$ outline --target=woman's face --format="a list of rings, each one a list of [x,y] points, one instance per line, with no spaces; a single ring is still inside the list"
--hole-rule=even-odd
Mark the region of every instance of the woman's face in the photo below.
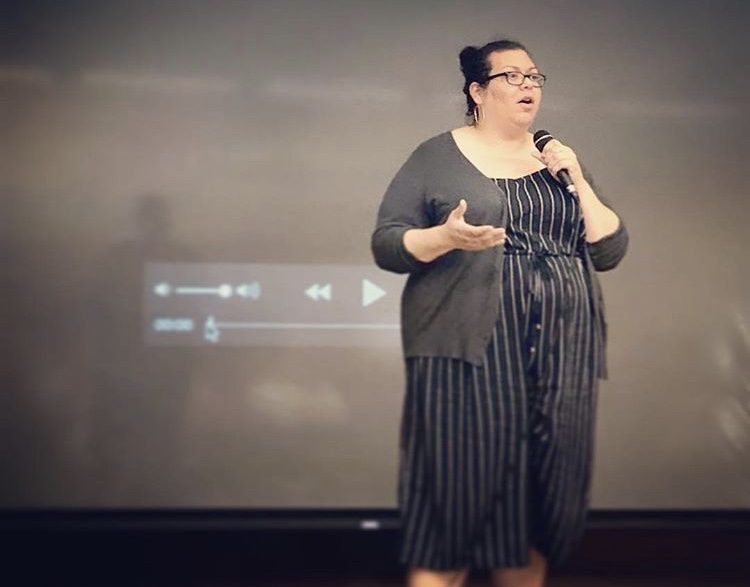
[[[527,78],[523,78],[521,85],[511,85],[504,75],[490,80],[484,89],[476,83],[473,87],[472,96],[481,109],[484,123],[503,128],[530,128],[539,110],[542,95],[541,88],[537,87]],[[489,55],[490,75],[507,72],[519,72],[523,74],[538,73],[538,69],[527,53],[522,50],[508,50],[500,52],[494,52]]]

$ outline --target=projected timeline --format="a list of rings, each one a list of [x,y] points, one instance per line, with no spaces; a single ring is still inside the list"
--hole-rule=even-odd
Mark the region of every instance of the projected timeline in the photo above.
[[[148,344],[160,345],[299,346],[378,346],[399,344],[399,300],[405,277],[384,272],[370,265],[294,264],[236,264],[148,263],[145,270],[145,336]]]

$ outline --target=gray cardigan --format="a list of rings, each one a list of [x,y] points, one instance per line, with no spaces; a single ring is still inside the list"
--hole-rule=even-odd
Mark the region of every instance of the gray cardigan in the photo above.
[[[454,250],[427,264],[418,260],[403,246],[403,234],[410,229],[440,225],[463,197],[469,204],[464,218],[469,224],[505,227],[507,223],[507,206],[505,198],[498,197],[498,186],[478,170],[459,150],[449,131],[427,140],[417,147],[392,180],[379,207],[376,226],[371,239],[372,252],[378,267],[393,272],[410,274],[402,294],[401,319],[404,357],[436,356],[460,359],[481,366],[487,345],[499,313],[499,300],[504,255],[502,246],[475,252]],[[597,318],[597,355],[600,359],[597,369],[600,379],[607,376],[605,356],[606,326],[601,289],[595,272],[613,269],[625,255],[629,236],[621,220],[615,233],[586,246],[584,261],[592,311]]]

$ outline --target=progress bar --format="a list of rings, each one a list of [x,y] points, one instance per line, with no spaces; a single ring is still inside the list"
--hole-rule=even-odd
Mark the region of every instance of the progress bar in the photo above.
[[[230,329],[334,329],[351,329],[387,330],[400,328],[399,324],[381,324],[323,323],[283,323],[261,322],[215,322],[215,327]]]
[[[222,330],[329,330],[375,330],[379,331],[388,330],[400,330],[400,324],[378,323],[318,323],[266,322],[225,322],[217,321],[212,315],[205,320],[203,336],[208,342],[218,343]]]

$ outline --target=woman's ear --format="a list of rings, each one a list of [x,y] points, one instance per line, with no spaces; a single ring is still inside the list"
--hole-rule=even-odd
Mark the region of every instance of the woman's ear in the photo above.
[[[476,104],[482,104],[484,93],[484,88],[477,82],[472,82],[468,89],[471,96],[475,103]]]

